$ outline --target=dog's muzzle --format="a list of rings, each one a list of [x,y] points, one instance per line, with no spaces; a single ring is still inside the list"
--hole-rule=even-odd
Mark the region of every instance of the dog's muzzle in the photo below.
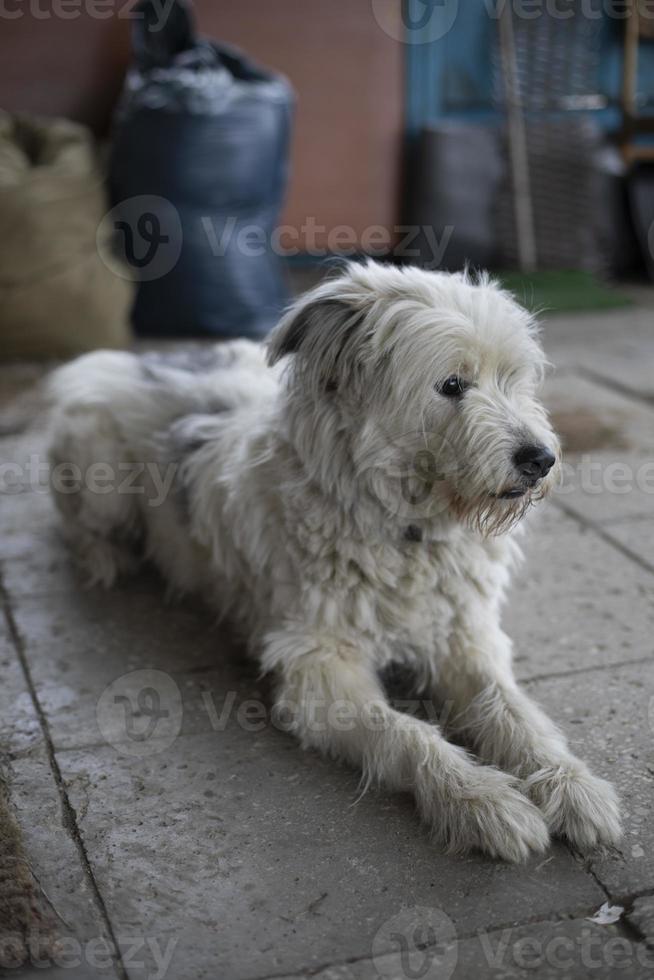
[[[535,486],[537,482],[547,475],[556,462],[556,457],[548,448],[542,445],[527,445],[518,450],[514,455],[513,460],[515,466],[523,481],[530,487]]]
[[[530,444],[520,448],[513,456],[513,462],[520,478],[519,483],[514,487],[508,489],[496,495],[498,499],[510,500],[522,497],[530,490],[534,489],[548,474],[556,462],[556,457],[545,445]]]

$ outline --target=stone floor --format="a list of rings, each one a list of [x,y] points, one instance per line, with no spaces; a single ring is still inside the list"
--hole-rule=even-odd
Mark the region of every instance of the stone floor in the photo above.
[[[58,925],[60,940],[48,955],[7,976],[97,977],[244,980],[316,977],[331,980],[557,977],[654,977],[654,524],[654,302],[645,292],[633,309],[619,313],[551,318],[544,327],[545,346],[557,369],[548,383],[547,399],[568,448],[565,485],[534,521],[527,545],[528,563],[518,577],[505,617],[515,641],[517,671],[529,690],[562,725],[576,750],[618,785],[624,801],[626,833],[620,852],[583,859],[560,842],[524,867],[512,867],[477,856],[455,859],[435,850],[405,797],[371,791],[357,803],[357,774],[299,750],[266,716],[267,693],[223,627],[192,606],[165,607],[156,580],[145,574],[107,594],[83,590],[68,560],[43,482],[44,420],[36,414],[36,368],[3,369],[0,379],[0,463],[11,490],[0,499],[0,553],[5,621],[0,630],[0,745],[31,871]]]

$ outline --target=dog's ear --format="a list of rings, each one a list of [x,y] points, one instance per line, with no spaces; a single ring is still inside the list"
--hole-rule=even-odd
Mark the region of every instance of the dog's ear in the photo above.
[[[323,286],[309,293],[292,306],[271,334],[268,343],[268,364],[273,365],[287,355],[294,355],[303,374],[310,374],[313,381],[328,390],[338,388],[354,366],[356,347],[360,340],[360,329],[365,318],[365,311],[356,308],[335,294],[335,290]]]

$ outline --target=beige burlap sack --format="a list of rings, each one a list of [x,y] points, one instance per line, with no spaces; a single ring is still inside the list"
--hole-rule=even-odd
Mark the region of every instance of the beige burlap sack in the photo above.
[[[64,357],[99,347],[122,347],[130,342],[129,314],[133,297],[133,283],[115,274],[103,261],[96,237],[100,222],[108,208],[102,176],[98,168],[91,134],[83,127],[65,120],[33,118],[0,113],[0,355],[4,358]]]

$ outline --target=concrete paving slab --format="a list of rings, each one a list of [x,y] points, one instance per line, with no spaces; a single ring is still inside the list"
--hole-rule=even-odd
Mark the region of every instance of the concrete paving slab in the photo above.
[[[304,752],[270,723],[268,693],[228,632],[192,605],[166,609],[156,579],[146,575],[124,582],[114,593],[82,592],[57,533],[57,518],[48,496],[33,490],[0,499],[0,554],[31,671],[58,749],[57,754],[76,813],[72,826],[64,826],[40,731],[11,642],[0,634],[0,746],[13,757],[15,794],[39,878],[81,945],[80,966],[44,972],[37,967],[23,976],[98,976],[85,944],[107,933],[74,837],[78,828],[132,979],[161,976],[239,980],[322,971],[321,980],[360,980],[411,975],[398,943],[408,909],[436,910],[459,943],[451,977],[651,977],[654,965],[639,961],[648,909],[636,900],[627,922],[601,928],[584,922],[607,897],[597,880],[560,845],[525,868],[512,868],[477,857],[450,859],[434,851],[407,798],[371,792],[356,806],[358,775]],[[625,797],[627,836],[621,854],[594,860],[591,868],[612,895],[628,899],[654,889],[652,834],[652,662],[629,666],[628,661],[652,657],[651,574],[550,504],[526,545],[529,559],[512,592],[505,625],[516,641],[516,666],[529,688],[599,772],[614,778]],[[652,317],[650,309],[546,322],[545,347],[560,367],[546,395],[568,442],[572,491],[555,500],[647,561],[646,532],[654,498],[654,395]],[[19,461],[28,486],[44,460],[43,416],[31,424],[39,402],[29,377],[6,381],[0,369],[0,464]],[[610,959],[613,939],[627,942],[620,971]],[[423,960],[409,963],[426,977]]]
[[[516,674],[523,678],[648,658],[654,652],[654,579],[651,573],[641,568],[595,534],[551,505],[543,504],[543,511],[533,514],[523,545],[527,560],[515,574],[504,616],[504,627],[514,641]]]
[[[650,516],[654,511],[654,455],[629,452],[604,450],[564,456],[561,483],[554,491],[553,498],[560,506],[576,514],[585,520],[603,523]]]
[[[62,748],[104,743],[108,731],[110,739],[130,743],[131,719],[122,705],[133,689],[154,688],[162,706],[183,732],[212,731],[219,723],[224,704],[235,706],[254,697],[260,700],[265,692],[253,662],[248,662],[226,625],[216,626],[211,612],[188,605],[166,605],[161,592],[119,592],[96,589],[80,593],[63,593],[15,600],[15,618],[29,655],[31,674],[56,747]],[[118,698],[116,715],[108,720],[102,730],[98,727],[98,703]],[[134,738],[138,739],[141,724],[147,729],[147,704],[136,712]]]
[[[0,687],[0,750],[12,759],[27,752],[36,746],[43,745],[42,731],[15,649],[4,622],[0,621],[0,673],[2,680]]]
[[[267,693],[226,626],[215,627],[209,611],[191,605],[166,606],[156,578],[131,591],[127,580],[119,592],[99,589],[39,595],[38,583],[33,597],[14,597],[16,622],[29,654],[31,671],[57,747],[78,747],[103,742],[97,719],[97,704],[110,685],[128,683],[131,672],[149,670],[164,672],[181,699],[183,732],[212,731],[227,699],[233,699],[236,706]],[[516,576],[505,615],[505,627],[514,640],[516,671],[522,678],[640,659],[651,655],[654,630],[651,575],[571,519],[551,509],[540,517],[534,514],[536,527],[526,538],[527,564]],[[576,575],[574,595],[569,588],[569,574]]]
[[[632,907],[627,917],[630,924],[647,943],[654,949],[654,895],[639,897],[634,902]]]
[[[371,790],[353,807],[358,794],[358,775],[299,749],[291,738],[269,726],[257,735],[243,730],[234,720],[223,732],[179,737],[157,755],[125,756],[111,748],[57,753],[78,816],[79,828],[117,933],[165,937],[176,941],[170,974],[179,980],[208,976],[239,980],[318,968],[326,963],[370,956],[370,942],[384,924],[405,906],[441,906],[458,932],[547,916],[563,908],[574,915],[590,914],[604,899],[604,892],[561,845],[519,868],[473,856],[462,859],[440,855],[414,817],[412,802],[405,797]],[[382,941],[382,952],[392,952],[393,946]]]
[[[13,968],[4,973],[3,967],[11,962],[11,949],[0,946],[0,975],[27,977],[36,970],[42,977],[47,966],[49,976],[69,976],[73,980],[83,980],[91,976],[112,977],[117,975],[106,928],[98,909],[96,898],[63,810],[59,790],[50,764],[44,735],[13,642],[3,622],[0,626],[0,670],[2,674],[0,689],[0,741],[3,775],[7,782],[11,804],[21,829],[26,860],[41,890],[45,908],[52,910],[59,941],[44,952],[45,933],[41,936],[36,926],[29,940],[30,961],[20,972]]]
[[[214,627],[210,612],[194,606],[165,606],[158,579],[137,579],[133,592],[127,579],[120,591],[70,589],[40,596],[36,570],[32,597],[14,596],[16,620],[29,654],[31,670],[57,747],[76,747],[102,742],[97,720],[97,703],[109,686],[134,671],[155,670],[169,674],[183,704],[183,732],[211,731],[226,699],[233,698],[237,705],[266,693],[226,626]],[[534,529],[525,537],[526,564],[516,575],[505,615],[505,627],[514,640],[516,672],[522,678],[641,659],[651,654],[654,625],[651,575],[592,533],[551,507],[534,516]],[[576,576],[574,593],[569,588],[569,574]],[[10,560],[8,570],[20,567]]]
[[[606,450],[613,451],[618,450],[637,451],[651,454],[654,449],[654,409],[637,400],[625,396],[603,384],[576,375],[557,373],[546,380],[543,391],[543,399],[550,412],[554,427],[561,437],[566,455]]]
[[[542,335],[546,353],[557,369],[574,369],[591,372],[611,386],[619,386],[642,398],[654,401],[654,377],[651,366],[654,361],[654,336],[652,332],[653,313],[651,299],[647,308],[637,307],[619,312],[553,316],[544,318]]]
[[[599,926],[584,919],[544,922],[481,933],[469,939],[452,940],[438,910],[412,910],[408,909],[400,921],[401,928],[394,931],[397,952],[386,955],[379,954],[364,960],[332,966],[311,975],[311,980],[405,980],[418,976],[426,980],[462,980],[494,978],[498,980],[573,980],[615,980],[616,976],[628,980],[650,980],[654,966],[654,953],[617,926]],[[431,920],[447,935],[445,939],[425,948],[420,945],[424,930],[421,922]],[[277,980],[309,980],[309,974],[282,977]]]
[[[49,436],[47,429],[35,425],[27,427],[19,432],[5,433],[0,429],[0,464],[4,467],[0,472],[3,479],[0,485],[4,490],[5,484],[10,487],[29,484],[47,486],[47,453]],[[21,467],[21,473],[14,466],[7,468],[8,463],[18,463]]]
[[[61,537],[58,519],[54,511],[41,525],[31,530],[16,529],[4,536],[0,545],[0,559],[2,563],[5,586],[11,596],[32,596],[66,591],[79,592],[85,588],[83,577],[79,574]]]
[[[50,371],[50,366],[28,362],[0,365],[0,436],[16,434],[44,423],[43,409],[44,400],[40,384],[44,376]]]
[[[5,586],[10,595],[17,598],[43,596],[68,592],[75,596],[88,590],[88,578],[80,572],[62,536],[59,517],[53,510],[35,529],[22,531],[18,529],[5,535],[0,542],[0,563],[2,563]],[[120,577],[111,589],[116,592],[127,592],[131,594],[145,592],[163,595],[165,588],[160,578],[153,569],[144,569],[137,574]]]
[[[31,442],[31,436],[17,440],[0,440],[0,534],[3,539],[7,535],[38,529],[51,525],[55,510],[48,490],[47,471],[45,467],[44,443]]]
[[[606,534],[626,548],[654,570],[654,512],[645,519],[636,519],[612,522],[608,522],[603,528]]]
[[[39,533],[44,528],[52,525],[54,514],[52,501],[48,493],[25,493],[16,494],[3,494],[0,500],[0,541],[15,533],[23,533],[30,528],[39,529]]]
[[[625,834],[618,853],[592,859],[592,869],[613,899],[619,901],[651,890],[654,879],[654,825],[651,816],[654,806],[654,660],[648,663],[587,672],[572,682],[567,678],[553,678],[527,684],[528,689],[561,725],[576,752],[589,762],[597,773],[613,781],[622,797]]]
[[[59,941],[56,948],[45,956],[39,952],[39,937],[37,929],[31,938],[32,962],[27,964],[24,971],[10,970],[5,974],[22,978],[38,971],[40,976],[65,976],[75,980],[85,980],[90,977],[114,977],[121,976],[111,955],[112,938],[100,913],[95,894],[63,812],[59,795],[46,753],[41,747],[12,761],[10,785],[11,800],[23,833],[25,851],[32,871],[56,919]]]

